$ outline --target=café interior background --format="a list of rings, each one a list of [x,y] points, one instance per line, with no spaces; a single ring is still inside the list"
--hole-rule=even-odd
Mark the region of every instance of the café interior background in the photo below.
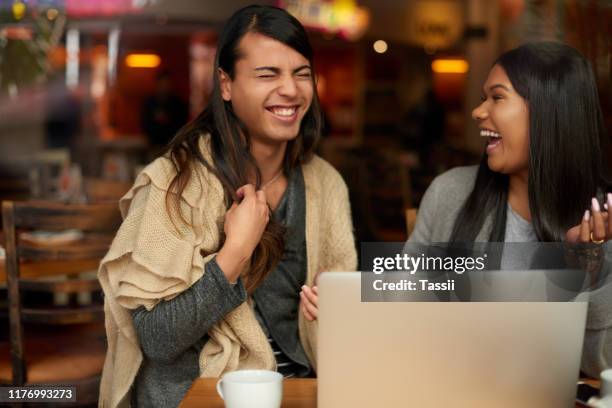
[[[501,53],[524,42],[534,40],[561,40],[577,48],[590,60],[595,71],[608,133],[611,127],[611,59],[612,3],[607,0],[287,0],[257,2],[285,7],[307,27],[315,53],[315,66],[326,126],[318,152],[340,170],[349,187],[357,241],[401,241],[406,238],[405,209],[417,207],[427,186],[436,175],[454,166],[478,163],[484,146],[470,112],[479,103],[482,85],[494,59]],[[215,44],[221,26],[234,11],[252,2],[241,0],[0,0],[0,199],[58,199],[71,202],[93,201],[97,194],[120,198],[139,171],[159,151],[159,142],[204,108],[210,91]],[[606,159],[612,158],[610,146],[606,144]],[[92,189],[95,180],[103,191]]]

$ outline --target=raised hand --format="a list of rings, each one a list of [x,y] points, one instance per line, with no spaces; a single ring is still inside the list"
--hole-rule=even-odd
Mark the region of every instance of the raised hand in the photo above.
[[[262,190],[256,191],[254,185],[248,184],[237,190],[237,195],[241,202],[234,202],[225,215],[224,231],[226,239],[216,258],[218,264],[230,282],[234,282],[239,276],[259,242],[269,220],[270,216],[265,194]]]
[[[315,321],[318,317],[318,289],[316,285],[311,288],[304,284],[300,293],[301,302],[300,300],[300,308],[306,319],[310,321]]]
[[[607,193],[607,203],[602,207],[596,198],[592,198],[591,208],[586,210],[580,224],[569,229],[566,234],[566,241],[570,243],[585,243],[592,242],[600,244],[612,239],[612,222],[609,222],[610,216],[610,211],[612,211],[612,193]]]

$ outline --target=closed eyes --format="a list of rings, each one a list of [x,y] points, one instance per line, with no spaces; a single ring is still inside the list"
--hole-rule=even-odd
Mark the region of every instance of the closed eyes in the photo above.
[[[257,75],[257,78],[268,79],[273,78],[275,78],[279,75],[275,74],[271,74],[263,74]],[[299,78],[308,79],[310,79],[311,78],[311,74],[308,72],[304,72],[306,73],[300,73],[295,75]]]
[[[496,94],[492,96],[492,99],[495,101],[503,100],[504,98],[504,96],[499,94]],[[483,95],[482,94],[480,99],[482,103],[483,102],[487,100],[487,96]]]

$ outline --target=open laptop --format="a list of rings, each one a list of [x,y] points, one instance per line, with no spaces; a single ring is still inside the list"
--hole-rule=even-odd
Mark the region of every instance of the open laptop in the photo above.
[[[588,303],[583,301],[558,303],[510,302],[449,303],[417,302],[362,303],[360,272],[333,272],[322,274],[319,279],[318,402],[318,408],[425,407],[491,407],[554,408],[574,406]]]

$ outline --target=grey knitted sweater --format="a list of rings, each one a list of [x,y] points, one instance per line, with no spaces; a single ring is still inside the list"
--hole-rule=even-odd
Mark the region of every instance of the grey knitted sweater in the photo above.
[[[432,183],[426,192],[419,208],[417,221],[413,232],[408,243],[423,244],[448,242],[457,216],[463,204],[473,188],[477,172],[477,166],[455,168],[437,177]],[[598,377],[601,371],[612,366],[612,285],[609,281],[598,289],[591,292],[586,327],[581,366],[582,371],[593,377]],[[509,212],[506,228],[506,240],[532,240],[534,236],[525,227],[526,220],[517,219],[515,215]],[[476,238],[477,242],[487,242],[492,224],[492,214],[485,218],[483,227]],[[606,249],[606,256],[607,262],[605,267],[609,268],[612,246],[608,243]]]

